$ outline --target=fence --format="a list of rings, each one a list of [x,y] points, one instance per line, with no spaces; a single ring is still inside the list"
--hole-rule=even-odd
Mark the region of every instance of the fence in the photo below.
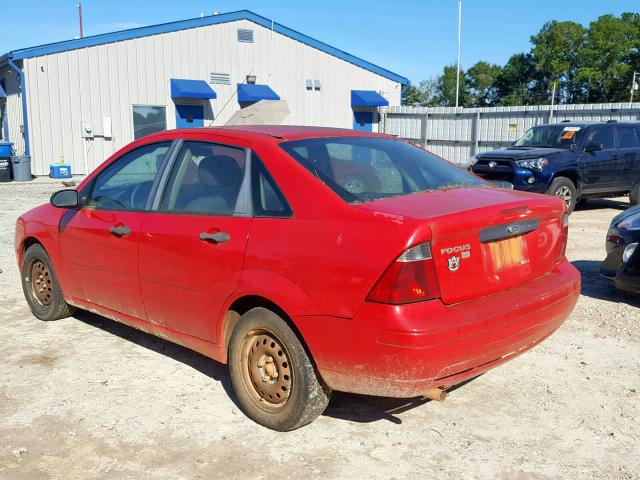
[[[507,146],[518,138],[528,129],[538,124],[560,122],[564,120],[594,122],[614,119],[620,121],[640,121],[640,102],[631,104],[627,103],[557,105],[552,109],[550,105],[476,108],[434,107],[389,107],[382,117],[382,130],[386,133],[396,135],[411,141],[457,164],[466,165],[472,155],[485,151]]]

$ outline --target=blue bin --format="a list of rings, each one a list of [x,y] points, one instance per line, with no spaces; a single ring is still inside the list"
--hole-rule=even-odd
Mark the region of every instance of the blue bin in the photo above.
[[[7,142],[0,142],[0,157],[4,158],[8,158],[13,156],[13,143]]]
[[[50,172],[49,176],[56,179],[63,178],[72,178],[71,168],[71,164],[58,163],[56,164],[50,164]]]

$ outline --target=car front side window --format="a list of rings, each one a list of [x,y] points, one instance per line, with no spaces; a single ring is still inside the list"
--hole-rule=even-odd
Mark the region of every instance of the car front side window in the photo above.
[[[171,142],[163,142],[143,146],[127,153],[112,163],[97,175],[89,197],[88,206],[98,209],[121,210],[145,210],[151,193],[153,183],[160,169],[162,163],[170,147]]]
[[[217,215],[233,215],[244,175],[245,165],[245,149],[214,143],[195,142],[185,142],[179,153],[171,172],[161,204],[161,210],[173,212],[195,213]]]

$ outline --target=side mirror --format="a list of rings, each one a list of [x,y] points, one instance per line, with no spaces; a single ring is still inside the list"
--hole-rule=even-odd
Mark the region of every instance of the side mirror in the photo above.
[[[588,152],[594,152],[598,151],[603,150],[603,144],[599,143],[590,143],[585,147],[585,151]]]
[[[78,208],[80,205],[80,200],[78,191],[71,189],[66,189],[55,192],[51,197],[50,200],[51,205],[58,208]]]

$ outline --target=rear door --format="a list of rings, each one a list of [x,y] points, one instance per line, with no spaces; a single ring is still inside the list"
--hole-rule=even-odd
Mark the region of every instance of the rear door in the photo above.
[[[584,183],[583,190],[585,193],[592,192],[608,192],[618,181],[620,165],[615,147],[615,143],[613,127],[609,125],[596,125],[588,128],[585,133],[582,142],[582,146],[583,152],[581,156],[578,168]],[[590,144],[598,144],[602,145],[602,149],[597,151],[588,152],[583,150]]]
[[[619,161],[621,164],[621,174],[618,179],[618,188],[622,190],[630,190],[633,185],[639,180],[640,166],[640,138],[638,138],[638,130],[631,125],[620,125],[615,127],[618,150],[616,155],[620,157]]]
[[[151,322],[204,340],[216,341],[216,320],[223,304],[236,288],[241,272],[251,224],[249,204],[247,157],[248,145],[215,143],[186,139],[172,161],[162,194],[142,227],[140,245],[140,271],[142,295]]]
[[[141,319],[146,317],[139,284],[138,263],[139,233],[147,210],[152,188],[171,145],[171,141],[146,145],[126,153],[112,163],[96,176],[90,189],[88,205],[82,209],[65,212],[60,225],[60,247],[64,258],[70,263],[71,273],[79,280],[73,283],[75,289],[71,294],[80,299]]]

